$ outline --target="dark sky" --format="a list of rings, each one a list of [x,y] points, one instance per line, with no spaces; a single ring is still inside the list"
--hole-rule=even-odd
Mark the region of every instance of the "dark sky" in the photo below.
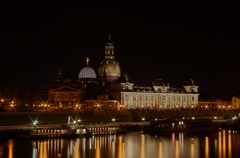
[[[73,79],[76,79],[80,70],[84,65],[84,57],[87,56],[91,58],[91,66],[97,71],[99,65],[104,56],[104,45],[109,32],[111,33],[115,46],[115,51],[116,57],[120,64],[122,70],[128,73],[131,80],[139,84],[151,84],[152,80],[159,78],[163,79],[171,85],[181,85],[181,83],[192,78],[200,87],[200,93],[214,95],[230,95],[240,90],[240,59],[237,54],[240,52],[240,22],[239,24],[240,17],[238,11],[234,12],[231,8],[227,9],[210,9],[204,8],[198,9],[194,8],[188,9],[174,7],[166,8],[162,7],[156,8],[152,8],[142,4],[132,7],[123,7],[115,5],[115,7],[83,8],[77,6],[73,7],[62,5],[37,5],[34,7],[24,7],[16,5],[14,6],[10,5],[2,6],[0,13],[1,24],[0,29],[0,51],[1,55],[0,70],[0,88],[46,84],[55,81],[58,69],[60,67],[71,75]]]

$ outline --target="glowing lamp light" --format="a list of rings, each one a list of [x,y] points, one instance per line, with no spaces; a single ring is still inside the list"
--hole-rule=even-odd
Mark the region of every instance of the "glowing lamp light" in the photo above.
[[[233,118],[232,116],[232,120],[236,120],[237,118],[235,115]]]
[[[145,117],[141,117],[143,118],[140,120],[145,121]]]
[[[180,120],[179,125],[183,125],[184,123],[185,122],[181,121]]]
[[[112,118],[112,122],[115,122],[117,120],[114,118]]]
[[[33,123],[34,127],[35,126],[38,124],[38,120],[35,120]]]

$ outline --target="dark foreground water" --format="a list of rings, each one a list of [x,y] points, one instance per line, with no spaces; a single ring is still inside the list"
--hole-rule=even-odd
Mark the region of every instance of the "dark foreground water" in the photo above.
[[[169,135],[161,136],[162,135],[157,136],[137,133],[130,133],[123,135],[109,135],[101,136],[83,137],[76,139],[56,139],[36,140],[10,139],[0,143],[0,158],[55,158],[59,157],[66,158],[194,158],[207,158],[214,157],[221,158],[240,157],[240,134],[229,130],[222,130],[217,133],[192,135],[181,133],[177,134],[171,133]]]

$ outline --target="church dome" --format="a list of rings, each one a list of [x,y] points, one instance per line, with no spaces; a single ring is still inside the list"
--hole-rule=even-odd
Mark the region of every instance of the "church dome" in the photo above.
[[[94,69],[89,66],[85,66],[87,67],[82,68],[80,72],[79,73],[78,78],[81,79],[93,79],[97,78],[96,74],[94,70]]]
[[[114,51],[114,45],[111,40],[111,36],[109,34],[109,38],[105,46],[105,56],[103,61],[101,63],[98,72],[100,78],[108,81],[112,81],[116,80],[121,76],[120,71],[121,73],[119,63],[115,60]]]
[[[119,63],[114,60],[104,60],[101,64],[99,68],[99,76],[101,77],[105,77],[109,80],[115,80],[119,78],[121,74],[120,73],[120,68]]]

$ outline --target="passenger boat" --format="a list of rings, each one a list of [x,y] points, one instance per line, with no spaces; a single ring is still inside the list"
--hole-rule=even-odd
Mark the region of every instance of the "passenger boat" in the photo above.
[[[165,119],[163,120],[151,121],[150,124],[150,126],[143,131],[145,132],[155,134],[168,134],[174,132],[194,133],[208,132],[212,132],[217,131],[219,130],[218,126],[215,126],[212,120],[208,119],[197,119],[181,120],[169,119]]]
[[[35,128],[37,129],[33,129],[30,133],[30,136],[34,138],[51,137],[74,137],[82,135],[87,135],[86,129],[84,128],[73,128],[75,129],[71,128]]]

